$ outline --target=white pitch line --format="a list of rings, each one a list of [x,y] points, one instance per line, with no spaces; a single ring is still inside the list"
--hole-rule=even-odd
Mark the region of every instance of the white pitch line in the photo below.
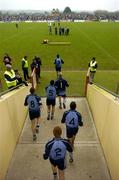
[[[90,43],[91,42],[99,49],[104,52],[107,56],[112,58],[113,60],[113,62],[114,60],[116,64],[119,64],[118,60],[116,59],[107,51],[99,44],[94,40],[89,37],[83,30],[82,32],[80,28],[79,30],[89,41],[90,39]]]

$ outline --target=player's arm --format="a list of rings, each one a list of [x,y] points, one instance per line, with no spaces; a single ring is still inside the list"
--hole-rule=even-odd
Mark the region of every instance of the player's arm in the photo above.
[[[83,122],[81,114],[77,112],[78,118],[78,122],[79,126],[83,126]]]
[[[37,96],[36,97],[36,98],[38,102],[39,106],[42,106],[41,97]]]
[[[53,140],[52,140],[46,144],[45,147],[45,151],[43,155],[44,160],[47,160],[49,156],[50,152],[51,149],[53,144]]]
[[[67,151],[72,152],[73,152],[73,149],[70,143],[66,138],[64,141],[64,143],[66,147]]]
[[[27,98],[28,100],[28,96],[26,96],[24,104],[24,106],[27,106],[28,105]]]
[[[67,81],[65,81],[66,87],[69,87],[69,85]]]
[[[55,58],[54,64],[56,64],[56,60]]]
[[[64,62],[61,58],[61,63],[64,64]]]
[[[61,123],[65,123],[66,119],[67,112],[64,112],[61,122]]]

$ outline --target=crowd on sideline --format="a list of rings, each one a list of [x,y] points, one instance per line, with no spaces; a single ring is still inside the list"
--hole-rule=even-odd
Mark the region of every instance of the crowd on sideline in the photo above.
[[[72,22],[76,20],[83,20],[88,21],[86,20],[95,21],[105,20],[106,19],[110,21],[110,20],[115,21],[115,20],[119,20],[119,11],[110,12],[103,10],[99,10],[92,12],[83,11],[79,12],[74,12],[66,13],[60,12],[60,11],[56,13],[50,12],[31,12],[26,11],[24,12],[20,11],[14,12],[16,11],[8,11],[6,12],[1,10],[0,13],[0,21],[7,22],[16,21],[20,22],[25,21],[48,21],[52,20],[57,21],[72,21]]]
[[[29,69],[31,69],[31,73],[35,67],[36,79],[38,84],[41,81],[39,80],[40,78],[41,67],[42,63],[40,57],[36,56],[34,56],[34,57],[31,64],[30,63],[30,68],[29,68],[29,64],[26,54],[21,60],[21,67],[23,74],[23,78],[22,76],[19,72],[18,69],[13,69],[13,64],[12,59],[6,52],[3,58],[3,62],[5,66],[4,78],[8,89],[10,89],[17,86],[17,85],[24,84],[26,86],[28,86],[28,82],[30,82],[30,80]],[[2,80],[0,80],[0,87],[2,87]]]

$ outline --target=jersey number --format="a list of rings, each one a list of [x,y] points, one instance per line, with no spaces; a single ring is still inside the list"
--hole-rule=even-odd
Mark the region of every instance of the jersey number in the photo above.
[[[53,96],[53,90],[49,90],[49,96]]]
[[[35,104],[33,100],[29,103],[31,103],[31,107],[34,108],[35,106]]]
[[[75,123],[74,122],[74,118],[70,120],[72,121],[69,122],[69,124],[74,125]]]
[[[55,149],[56,157],[61,156],[61,150],[62,149],[59,148]]]
[[[63,85],[62,87],[62,82],[60,82],[60,87],[62,90]]]

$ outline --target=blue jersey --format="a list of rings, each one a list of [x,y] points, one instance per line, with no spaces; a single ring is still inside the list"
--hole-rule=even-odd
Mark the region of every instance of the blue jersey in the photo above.
[[[71,110],[64,112],[62,119],[62,121],[61,122],[66,124],[67,127],[72,128],[77,128],[79,126],[83,126],[82,118],[80,113],[75,110]]]
[[[47,99],[50,99],[51,100],[56,98],[56,90],[55,86],[51,85],[50,85],[47,87],[46,88]]]
[[[30,111],[39,111],[39,105],[41,105],[40,100],[41,102],[41,98],[39,96],[30,94],[28,96],[27,94],[24,105],[27,106],[28,104],[29,110]]]
[[[60,78],[56,80],[55,85],[58,93],[66,90],[66,87],[70,87],[69,86],[68,82],[64,79],[62,78]]]
[[[56,58],[58,59],[55,59],[55,63],[56,67],[60,68],[62,63],[60,58]]]
[[[45,152],[44,156],[46,160],[49,156],[49,158],[55,160],[64,159],[66,154],[67,149],[69,152],[72,152],[73,150],[69,142],[67,142],[69,141],[62,138],[54,138],[46,144],[45,148]]]
[[[61,65],[65,63],[64,62],[61,58],[56,58],[54,62],[54,63],[56,67],[57,68],[61,68]]]

